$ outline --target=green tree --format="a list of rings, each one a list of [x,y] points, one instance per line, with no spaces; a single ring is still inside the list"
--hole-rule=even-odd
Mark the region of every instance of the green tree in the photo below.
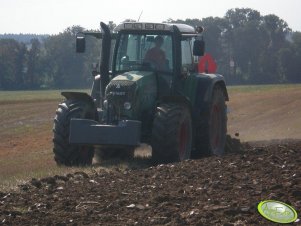
[[[279,55],[280,73],[281,71],[283,77],[285,77],[288,82],[296,83],[297,82],[301,82],[301,73],[300,75],[301,67],[301,34],[300,32],[296,32],[292,34],[292,41],[288,42],[287,46],[279,50],[278,55]]]
[[[292,33],[291,38],[287,38],[291,31],[286,22],[275,15],[262,16],[258,11],[248,8],[238,8],[228,10],[223,18],[216,17],[198,18],[179,20],[167,19],[167,23],[184,23],[195,27],[202,25],[205,29],[203,34],[206,45],[206,52],[211,54],[218,63],[218,72],[224,75],[228,84],[253,83],[251,84],[290,82],[301,82],[301,32]],[[24,43],[10,39],[0,39],[0,89],[35,89],[44,86],[51,88],[80,88],[87,87],[92,83],[91,68],[92,62],[98,63],[100,59],[101,41],[89,36],[86,37],[86,52],[82,54],[75,53],[75,37],[78,32],[85,31],[81,26],[71,26],[58,35],[45,36],[43,41],[34,38],[29,42]],[[113,21],[109,21],[109,27],[112,32],[116,26]],[[229,66],[233,59],[235,68]],[[131,18],[123,22],[135,22]]]
[[[40,65],[40,58],[41,44],[38,39],[33,39],[30,41],[30,45],[28,49],[27,58],[27,67],[26,80],[26,84],[28,88],[35,89],[40,88],[41,83],[41,79],[40,70],[41,70]]]
[[[43,59],[43,63],[45,72],[48,78],[49,86],[57,88],[69,88],[78,87],[85,84],[85,79],[83,76],[83,56],[81,55],[75,54],[75,37],[76,33],[83,30],[83,29],[77,26],[73,26],[75,27],[68,28],[63,32],[57,35],[51,36],[46,40],[44,44],[45,48]]]
[[[275,15],[268,15],[263,17],[262,26],[268,38],[267,46],[264,48],[260,58],[260,62],[262,74],[261,82],[266,83],[275,83],[282,82],[286,79],[281,72],[281,66],[279,63],[279,50],[285,47],[287,43],[285,39],[286,35],[290,32],[290,28],[288,27],[287,23]]]
[[[264,46],[264,36],[262,30],[260,26],[262,17],[258,11],[248,8],[243,8],[239,9],[237,8],[235,9],[228,10],[225,16],[225,29],[223,35],[223,48],[225,60],[225,69],[229,68],[228,70],[225,70],[225,75],[230,82],[234,83],[247,82],[251,80],[257,80],[251,77],[259,74],[258,62],[258,58],[262,49]],[[232,59],[234,62],[234,68],[230,68],[229,63]]]
[[[22,73],[24,57],[25,52],[24,49],[24,45],[21,45],[16,41],[12,39],[1,39],[0,42],[0,88],[3,89],[16,89],[20,87],[20,83],[19,85],[18,82],[22,83]]]
[[[15,89],[22,89],[26,88],[25,82],[26,70],[27,70],[26,63],[27,52],[27,48],[25,44],[21,42],[20,44],[19,42],[19,48],[16,60],[16,74],[14,84],[15,82]]]

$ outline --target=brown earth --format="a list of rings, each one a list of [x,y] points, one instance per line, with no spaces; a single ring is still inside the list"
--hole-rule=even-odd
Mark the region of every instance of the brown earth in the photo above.
[[[238,133],[242,141],[260,141],[241,145],[239,140],[228,139],[228,145],[232,151],[223,157],[211,157],[198,160],[191,160],[180,163],[156,166],[151,166],[147,159],[136,158],[133,164],[126,167],[120,167],[121,163],[111,162],[93,166],[91,174],[85,174],[81,168],[77,173],[61,176],[53,176],[41,179],[33,179],[29,182],[19,186],[19,190],[0,192],[0,225],[152,225],[267,225],[272,224],[257,213],[256,206],[262,200],[273,199],[285,202],[292,205],[300,215],[301,207],[301,140],[301,101],[301,90],[300,86],[283,89],[274,89],[267,91],[244,92],[230,91],[229,134],[233,137]],[[0,180],[33,172],[59,168],[55,166],[51,149],[51,136],[52,120],[58,101],[4,103],[0,104]]]
[[[51,130],[53,118],[58,101],[35,101],[33,102],[1,103],[0,106],[0,145],[1,155],[5,155],[12,152],[23,152],[29,149],[34,150],[47,148],[51,147]]]
[[[0,193],[0,224],[7,225],[274,225],[258,214],[256,207],[260,201],[270,199],[282,201],[293,206],[300,215],[301,207],[301,142],[296,142],[292,142],[275,145],[244,148],[241,153],[229,153],[222,158],[218,157],[211,157],[198,160],[191,160],[180,163],[161,165],[149,167],[147,164],[139,169],[112,169],[96,168],[94,173],[89,175],[83,172],[40,179],[33,179],[28,183],[20,186],[20,192]]]
[[[268,90],[255,89],[249,92],[241,92],[234,89],[230,91],[230,101],[228,104],[230,113],[228,115],[228,131],[233,137],[238,131],[241,141],[254,141],[288,139],[301,139],[301,86],[292,86],[284,88],[280,86],[275,87],[271,86]]]
[[[10,181],[12,177],[21,178],[30,173],[56,167],[53,161],[53,157],[51,152],[52,142],[52,127],[53,115],[57,106],[58,101],[36,101],[32,102],[1,103],[0,108],[0,181],[5,182]]]

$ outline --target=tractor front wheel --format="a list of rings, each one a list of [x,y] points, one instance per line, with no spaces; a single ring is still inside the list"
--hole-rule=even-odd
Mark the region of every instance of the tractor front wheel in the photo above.
[[[54,133],[53,142],[54,148],[53,146],[54,158],[58,165],[73,166],[78,166],[91,165],[94,154],[94,150],[93,147],[89,146],[73,145],[69,143],[69,137],[70,121],[72,118],[89,119],[95,120],[96,117],[95,110],[85,102],[77,100],[67,100],[60,104],[59,104],[54,121],[53,132]]]
[[[192,133],[191,116],[190,112],[187,107],[183,105],[171,104],[163,104],[157,107],[155,116],[153,124],[151,144],[152,148],[152,158],[155,163],[165,163],[178,161],[182,161],[190,158],[191,151],[192,145]]]

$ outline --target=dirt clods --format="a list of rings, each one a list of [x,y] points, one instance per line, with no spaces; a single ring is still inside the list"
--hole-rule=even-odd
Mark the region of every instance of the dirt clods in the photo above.
[[[20,186],[20,191],[7,193],[0,192],[0,225],[274,225],[260,216],[257,211],[257,205],[261,200],[274,199],[292,205],[300,216],[301,206],[301,142],[291,142],[268,145],[249,146],[242,144],[236,149],[229,152],[223,157],[210,157],[197,160],[190,160],[179,163],[153,166],[142,169],[132,169],[112,170],[98,169],[92,174],[80,172],[63,176],[57,176],[40,179],[33,179],[26,184]],[[227,141],[229,146],[235,146],[240,141],[236,138]]]

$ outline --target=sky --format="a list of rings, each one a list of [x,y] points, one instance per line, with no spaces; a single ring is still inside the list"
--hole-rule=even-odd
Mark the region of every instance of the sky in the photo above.
[[[126,19],[138,19],[142,11],[140,21],[157,22],[161,22],[169,18],[176,19],[196,18],[200,19],[211,16],[216,17],[223,17],[227,11],[232,8],[251,8],[257,10],[263,15],[274,14],[285,20],[293,31],[301,31],[301,0],[172,0],[106,0],[108,1],[100,0],[0,0],[0,34],[8,33],[57,34],[63,31],[68,27],[75,25],[79,25],[87,29],[98,29],[100,21],[106,22],[113,21],[118,24]]]

